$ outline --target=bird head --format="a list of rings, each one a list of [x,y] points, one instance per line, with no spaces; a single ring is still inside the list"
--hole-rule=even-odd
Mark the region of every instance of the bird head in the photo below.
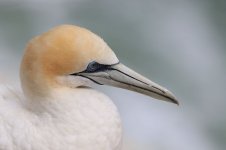
[[[177,100],[171,92],[141,75],[130,69],[121,63],[119,61],[112,49],[98,36],[87,29],[71,25],[62,25],[52,29],[47,32],[40,35],[31,40],[27,45],[21,65],[21,78],[23,90],[27,96],[42,95],[48,94],[50,89],[62,87],[77,88],[91,86],[92,84],[113,86],[130,90],[140,93],[162,100],[178,104]]]

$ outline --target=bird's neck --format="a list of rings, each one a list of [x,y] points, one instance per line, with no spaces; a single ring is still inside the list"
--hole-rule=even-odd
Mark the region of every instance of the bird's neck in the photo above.
[[[108,107],[108,105],[114,108],[115,107],[111,100],[108,97],[101,93],[93,89],[89,88],[74,88],[76,89],[65,87],[61,87],[63,88],[54,88],[49,91],[48,95],[42,96],[38,96],[36,95],[32,97],[31,96],[27,97],[26,102],[27,108],[31,110],[32,112],[41,113],[48,113],[53,116],[56,115],[60,118],[60,115],[64,115],[69,113],[70,115],[92,110],[96,110],[100,111],[102,107],[103,108]]]
[[[76,89],[64,88],[48,88],[47,86],[45,90],[39,88],[35,88],[33,89],[26,86],[22,88],[23,89],[25,97],[25,102],[24,100],[25,107],[35,113],[51,113],[49,114],[59,113],[59,112],[63,113],[63,111],[69,110],[71,109],[70,106],[74,106],[75,105],[75,101],[73,101],[73,99],[77,99],[76,96],[77,91]]]
[[[35,97],[38,99],[27,100],[31,103],[26,103],[31,112],[35,114],[35,118],[37,118],[43,126],[51,127],[51,131],[54,131],[54,135],[61,135],[58,137],[63,137],[62,142],[70,138],[74,141],[71,143],[91,143],[84,145],[84,149],[108,149],[111,147],[116,150],[116,149],[120,149],[121,145],[122,131],[120,117],[116,107],[108,97],[101,93],[92,89],[84,88],[78,88],[74,89],[70,88],[56,88],[51,91],[48,97]],[[106,147],[101,147],[106,144]],[[76,149],[78,145],[75,144]],[[75,139],[70,137],[76,137]],[[89,146],[92,145],[92,148]]]

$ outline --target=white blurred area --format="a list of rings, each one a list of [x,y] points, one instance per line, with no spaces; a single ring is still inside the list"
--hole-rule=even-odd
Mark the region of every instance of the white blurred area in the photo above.
[[[36,0],[18,1],[0,1],[0,82],[4,84],[9,84],[19,87],[19,65],[26,42],[32,37],[45,31],[54,26],[67,23],[83,26],[102,36],[114,51],[123,63],[158,83],[168,88],[177,96],[180,101],[179,107],[128,91],[109,87],[98,87],[112,98],[118,107],[123,120],[124,132],[124,150],[226,150],[226,100],[224,95],[226,87],[226,68],[225,70],[226,59],[225,40],[226,34],[219,28],[217,20],[221,17],[215,18],[214,12],[219,13],[217,2],[213,0],[203,1],[199,0],[195,1],[185,0],[181,1],[175,0],[154,0],[144,1],[129,0],[123,1],[118,0],[112,1],[97,0],[55,1],[34,1]],[[226,7],[219,5],[221,9]]]

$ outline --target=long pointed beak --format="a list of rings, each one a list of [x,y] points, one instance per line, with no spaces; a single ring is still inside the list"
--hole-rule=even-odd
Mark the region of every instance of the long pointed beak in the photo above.
[[[165,88],[157,84],[137,73],[124,65],[120,63],[117,64],[113,65],[112,65],[108,67],[104,70],[92,73],[80,73],[80,75],[86,77],[95,82],[101,84],[108,85],[125,89],[137,92],[157,99],[166,101],[171,102],[177,104],[179,104],[177,100],[173,94]]]

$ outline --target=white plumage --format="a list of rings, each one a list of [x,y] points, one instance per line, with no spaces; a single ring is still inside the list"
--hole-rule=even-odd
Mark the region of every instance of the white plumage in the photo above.
[[[1,97],[0,104],[1,107],[0,112],[0,149],[4,150],[65,150],[63,149],[72,150],[76,149],[81,150],[102,150],[119,149],[121,140],[121,127],[120,118],[118,114],[117,109],[108,97],[98,92],[91,89],[79,89],[75,92],[74,90],[65,89],[65,91],[55,92],[53,96],[46,99],[39,103],[33,104],[35,103],[29,104],[31,106],[22,105],[18,96],[9,91],[5,91],[6,93]]]

